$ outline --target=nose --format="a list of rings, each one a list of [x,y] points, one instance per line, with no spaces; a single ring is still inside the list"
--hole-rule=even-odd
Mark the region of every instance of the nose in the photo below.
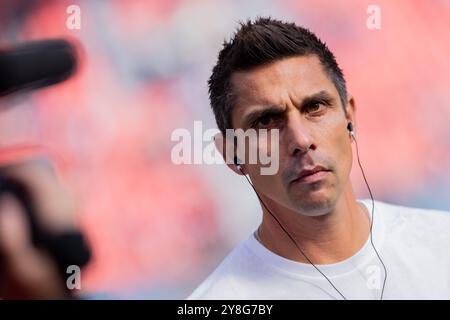
[[[313,143],[312,137],[310,133],[307,122],[303,119],[298,111],[290,112],[290,117],[288,117],[288,121],[285,134],[288,142],[288,149],[289,155],[296,156],[306,153],[309,149],[313,149],[316,147]]]

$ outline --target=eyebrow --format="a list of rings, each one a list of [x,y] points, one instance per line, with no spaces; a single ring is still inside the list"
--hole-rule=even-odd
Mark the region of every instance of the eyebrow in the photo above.
[[[266,116],[275,116],[273,117],[282,116],[285,112],[285,108],[280,106],[272,105],[268,105],[266,106],[250,112],[245,116],[243,123],[245,127],[247,127],[254,123],[256,120]],[[320,91],[302,99],[298,108],[302,110],[307,106],[318,102],[322,102],[328,105],[332,104],[336,100],[329,92],[325,90]],[[298,106],[298,104],[295,105]]]
[[[300,109],[302,109],[306,106],[317,102],[322,102],[329,105],[334,103],[335,99],[329,92],[325,90],[322,90],[312,95],[306,97],[302,100],[300,105]]]
[[[271,116],[275,117],[283,115],[285,112],[285,108],[278,106],[271,105],[264,108],[259,109],[251,112],[245,117],[244,122],[244,126],[247,127],[252,125],[255,121],[259,119],[267,116]]]

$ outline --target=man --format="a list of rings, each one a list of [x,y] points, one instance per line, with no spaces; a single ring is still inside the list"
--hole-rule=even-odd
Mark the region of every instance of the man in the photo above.
[[[445,212],[404,207],[379,201],[356,200],[349,176],[352,165],[356,105],[353,97],[347,95],[344,77],[333,55],[322,41],[308,30],[293,24],[266,18],[260,18],[242,25],[231,41],[225,43],[209,81],[210,100],[219,128],[224,136],[226,129],[279,129],[279,171],[274,175],[260,175],[260,164],[238,163],[227,164],[236,174],[249,176],[260,201],[263,212],[262,222],[256,232],[231,252],[212,274],[190,295],[188,299],[405,299],[450,298],[450,216]],[[223,139],[223,145],[217,144],[223,155],[227,141]]]

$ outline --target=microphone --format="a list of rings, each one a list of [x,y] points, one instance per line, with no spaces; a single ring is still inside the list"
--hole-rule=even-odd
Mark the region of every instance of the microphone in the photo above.
[[[75,46],[63,39],[50,39],[52,40],[35,41],[17,45],[8,49],[0,49],[0,97],[15,93],[28,91],[52,85],[63,81],[73,75],[77,66],[77,58]]]

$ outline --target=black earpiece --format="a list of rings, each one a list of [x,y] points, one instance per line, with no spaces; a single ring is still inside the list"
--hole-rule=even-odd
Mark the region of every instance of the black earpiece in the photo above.
[[[234,163],[237,169],[240,170],[241,170],[241,166],[240,159],[236,156],[234,156]]]
[[[355,139],[355,135],[352,122],[348,122],[347,129],[348,130],[350,134],[354,141]]]
[[[348,122],[347,129],[350,133],[353,132],[353,127],[352,122]]]

